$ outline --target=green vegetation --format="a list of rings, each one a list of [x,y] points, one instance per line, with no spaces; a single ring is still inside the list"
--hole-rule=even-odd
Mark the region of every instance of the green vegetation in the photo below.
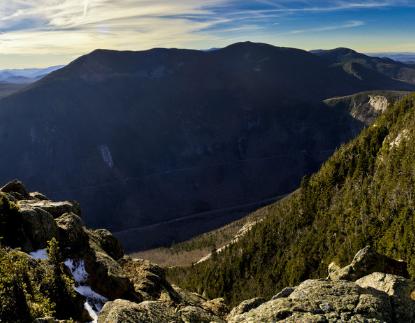
[[[49,261],[34,260],[26,254],[18,250],[0,246],[0,322],[31,322],[35,318],[53,316],[65,318],[71,315],[71,306],[77,303],[76,294],[73,288],[73,281],[65,274],[57,240],[52,240],[49,244]],[[10,201],[6,194],[1,194],[0,199],[0,242],[10,242],[16,233],[11,226],[15,224],[17,229],[17,209],[14,203]]]
[[[56,304],[56,317],[68,317],[68,313],[75,312],[73,308],[75,303],[77,295],[73,287],[74,281],[70,277],[65,274],[63,261],[57,240],[54,237],[48,244],[48,261],[52,268],[52,275],[48,276],[49,280],[48,293],[51,300],[60,300]]]
[[[247,223],[256,221],[266,216],[260,210],[259,210],[251,214],[250,215],[219,228],[195,237],[189,240],[175,244],[168,248],[159,248],[138,252],[131,254],[132,257],[149,260],[163,267],[178,266],[188,266],[199,261],[202,258],[208,255],[214,249],[220,248],[230,243],[235,237],[240,229]]]
[[[26,254],[15,250],[0,248],[0,255],[0,321],[5,322],[29,322],[34,318],[54,315],[55,304],[51,300],[48,292],[49,280],[51,276],[50,268],[47,266],[38,266],[36,261],[29,258]]]
[[[410,274],[415,278],[415,233],[413,229],[415,222],[415,147],[412,143],[415,138],[415,94],[399,102],[376,121],[374,125],[364,130],[355,140],[341,147],[322,167],[318,173],[302,181],[301,188],[290,197],[266,208],[269,216],[242,239],[209,261],[187,268],[172,268],[168,273],[170,279],[182,287],[204,293],[210,298],[222,296],[232,305],[255,296],[271,297],[283,287],[296,285],[302,280],[312,277],[325,277],[328,264],[335,259],[341,266],[349,263],[356,252],[367,244],[375,246],[378,251],[397,259],[401,258],[408,262]]]
[[[7,196],[0,192],[0,241],[4,244],[13,246],[16,245],[17,239],[15,232],[17,231],[20,226],[19,224],[20,220],[18,216],[16,204],[9,200]]]

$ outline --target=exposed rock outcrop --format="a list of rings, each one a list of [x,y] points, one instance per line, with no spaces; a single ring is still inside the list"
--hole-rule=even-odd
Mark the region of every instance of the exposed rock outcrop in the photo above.
[[[243,314],[252,310],[258,307],[267,301],[263,298],[259,297],[255,298],[241,302],[239,305],[232,309],[232,310],[229,315],[229,318],[235,317],[235,316]]]
[[[172,285],[172,286],[175,291],[180,297],[182,303],[200,306],[207,301],[207,299],[203,297],[203,296],[193,292],[190,292],[179,287],[174,285]]]
[[[47,260],[48,256],[46,249],[48,242],[54,238],[59,242],[60,256],[65,263],[60,265],[65,275],[74,280],[74,288],[76,292],[72,299],[77,300],[76,306],[71,311],[71,317],[81,321],[90,321],[92,316],[85,313],[84,303],[86,299],[91,298],[90,311],[99,310],[100,306],[94,306],[109,299],[123,298],[136,301],[144,300],[134,292],[133,283],[128,279],[123,270],[114,258],[118,258],[124,255],[120,243],[106,230],[98,230],[90,231],[86,229],[80,216],[81,212],[77,202],[56,202],[47,200],[45,196],[39,193],[28,193],[22,182],[14,181],[1,188],[1,207],[0,211],[3,221],[0,233],[4,238],[2,242],[3,247],[20,248],[28,258],[32,260],[30,270],[35,275],[49,279],[46,273],[51,270],[43,261]],[[57,271],[53,271],[55,277]],[[3,319],[0,314],[0,321]],[[47,269],[42,269],[45,265]]]
[[[52,215],[40,208],[34,207],[21,206],[18,211],[23,229],[24,234],[20,235],[19,239],[21,243],[20,247],[21,247],[23,251],[30,252],[39,249],[46,248],[47,244],[52,238],[56,238],[58,234],[58,230],[57,225]]]
[[[134,288],[132,283],[125,273],[120,265],[112,258],[106,254],[100,251],[94,251],[84,259],[87,272],[90,273],[88,281],[91,286],[100,294],[111,300],[121,298],[134,301],[141,301],[142,299],[138,294],[134,292]]]
[[[34,207],[40,208],[49,213],[55,218],[59,217],[65,213],[73,213],[81,216],[81,211],[80,206],[77,202],[73,201],[67,201],[55,202],[47,200],[18,200],[18,206],[21,207],[32,208],[36,208]]]
[[[87,230],[91,241],[98,247],[107,253],[111,257],[116,260],[118,260],[124,256],[124,251],[122,246],[118,239],[113,236],[111,232],[105,229],[99,229],[95,230]]]
[[[195,322],[202,323],[224,323],[225,321],[209,312],[202,309],[202,308],[195,306],[191,306],[191,305],[180,309],[178,313],[179,313],[180,320],[177,322],[190,323],[197,323]]]
[[[73,296],[57,302],[62,309],[65,304],[68,313],[60,311],[55,313],[59,319],[74,318],[78,321],[85,322],[98,319],[97,313],[104,307],[99,317],[99,322],[224,322],[223,318],[230,312],[223,299],[208,300],[199,295],[171,286],[166,279],[164,269],[146,260],[127,258],[119,241],[107,230],[87,230],[84,225],[78,203],[74,202],[56,202],[48,200],[45,196],[39,193],[29,193],[21,182],[15,181],[3,187],[0,197],[0,211],[4,220],[4,227],[0,227],[0,235],[8,234],[3,241],[8,247],[19,248],[25,252],[15,251],[15,255],[21,254],[25,262],[29,264],[34,276],[39,277],[55,277],[57,272],[62,272],[62,281],[67,281],[69,290],[75,292]],[[53,237],[57,240],[60,252],[54,256],[56,266],[48,263],[48,254],[46,248]],[[39,322],[57,321],[55,317],[33,317]],[[0,311],[0,321],[4,320]],[[52,274],[46,274],[54,270]]]
[[[369,95],[369,105],[376,111],[380,111],[378,112],[384,113],[388,107],[389,103],[388,98],[384,96],[378,95]]]
[[[330,264],[328,269],[329,273],[329,278],[332,280],[349,280],[354,281],[364,276],[375,272],[379,272],[397,275],[405,277],[409,277],[409,274],[407,270],[407,264],[402,261],[398,261],[380,254],[375,251],[371,246],[367,246],[356,254],[351,264],[341,268],[334,263]]]
[[[382,91],[373,91],[369,92],[364,92],[342,97],[331,98],[324,101],[324,103],[331,107],[347,111],[349,112],[351,116],[364,123],[367,125],[371,125],[379,115],[385,113],[389,106],[393,104],[409,93],[410,92]]]
[[[119,262],[128,277],[133,283],[135,292],[141,295],[145,300],[156,300],[171,301],[177,303],[181,302],[181,297],[166,280],[164,269],[146,260],[138,259],[133,259],[129,257],[124,257]]]
[[[245,304],[257,303],[253,300],[244,302],[232,310],[228,318],[228,322],[333,322],[415,322],[415,284],[403,276],[407,276],[406,263],[392,259],[378,253],[371,247],[366,247],[358,252],[350,265],[343,268],[331,264],[329,268],[329,278],[308,280],[293,288],[289,287],[284,289],[270,300],[259,306],[255,304],[249,311],[244,310]]]
[[[159,301],[145,301],[138,304],[124,300],[119,299],[114,301],[106,303],[98,319],[98,323],[123,323],[127,322],[136,323],[215,323],[221,323],[225,321],[199,307],[189,305],[178,309],[177,309],[167,302]]]
[[[295,287],[287,287],[283,289],[278,293],[271,298],[274,300],[280,298],[282,298],[290,296],[295,289]]]
[[[415,286],[414,282],[399,276],[376,272],[360,279],[356,281],[356,284],[364,288],[377,290],[386,293],[390,298],[394,313],[395,322],[415,322]]]
[[[389,322],[392,318],[392,310],[387,295],[371,289],[363,289],[353,282],[341,281],[332,282],[325,280],[307,280],[298,286],[294,292],[287,298],[280,298],[267,302],[252,310],[246,313],[229,317],[228,322],[274,322],[278,321],[291,322],[320,322],[335,321],[362,322],[365,320],[371,320],[374,322]]]
[[[226,301],[222,298],[215,298],[217,299],[209,300],[207,301],[202,304],[202,308],[210,312],[219,317],[226,317],[229,313],[229,309],[225,302]]]
[[[125,300],[117,299],[117,300],[106,303],[102,310],[98,319],[98,323],[148,323],[179,322],[179,317],[174,308],[163,302],[157,301],[146,301],[138,304]]]
[[[82,219],[77,215],[73,213],[65,213],[59,217],[55,220],[58,227],[58,230],[60,245],[64,252],[77,253],[81,253],[88,248],[88,236],[84,229],[84,225]]]
[[[28,192],[22,182],[17,180],[14,180],[1,187],[0,190],[2,192],[11,194],[14,198],[19,199],[29,199],[30,197],[29,193]]]

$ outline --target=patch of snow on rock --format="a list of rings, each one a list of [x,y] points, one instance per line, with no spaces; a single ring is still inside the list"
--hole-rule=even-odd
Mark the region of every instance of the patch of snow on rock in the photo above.
[[[87,285],[83,285],[81,286],[75,287],[75,289],[78,293],[82,295],[88,299],[91,299],[95,301],[95,303],[99,303],[100,302],[104,303],[108,300],[105,297],[93,291],[91,287]],[[102,305],[99,309],[100,310],[102,309]]]
[[[108,146],[106,145],[100,145],[99,148],[100,153],[103,160],[109,168],[113,168],[114,164],[111,152]]]
[[[79,260],[67,259],[64,263],[70,271],[75,281],[75,285],[74,289],[81,295],[87,299],[84,305],[85,308],[93,319],[93,322],[97,322],[98,314],[102,309],[103,305],[108,301],[105,297],[93,291],[91,287],[86,284],[88,276],[85,266],[84,260]]]
[[[93,320],[92,323],[94,323],[98,322],[98,316],[97,314],[88,302],[85,302],[84,305],[84,307],[87,311],[90,316]]]
[[[88,277],[88,273],[86,272],[85,265],[83,260],[79,261],[78,262],[71,259],[66,259],[65,264],[71,272],[72,275],[76,283],[80,284],[85,283]]]
[[[389,103],[386,97],[382,96],[373,96],[369,95],[369,105],[376,111],[382,112],[382,113],[386,111],[388,107]]]
[[[48,256],[47,249],[40,249],[35,251],[34,251],[29,254],[32,258],[40,260],[47,260],[48,258]]]

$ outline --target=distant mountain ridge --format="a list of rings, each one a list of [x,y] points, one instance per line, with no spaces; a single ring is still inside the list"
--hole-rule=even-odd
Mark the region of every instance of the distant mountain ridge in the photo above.
[[[53,67],[44,68],[22,69],[10,69],[0,70],[0,99],[10,95],[16,93],[32,83],[36,82],[50,73],[59,69],[64,66],[51,66]]]
[[[397,61],[409,64],[415,64],[415,53],[411,52],[404,52],[400,53],[395,52],[391,53],[368,53],[369,56],[371,56],[387,58]]]
[[[354,76],[371,84],[388,84],[391,79],[394,80],[410,84],[415,84],[415,70],[414,66],[400,62],[395,61],[389,58],[381,58],[368,56],[347,48],[337,48],[332,50],[322,50],[312,51],[312,53],[321,57],[328,61],[333,66],[339,66],[343,68],[345,72]],[[406,89],[410,90],[410,86]]]
[[[0,70],[0,83],[17,84],[27,84],[32,83],[40,79],[50,73],[59,69],[63,67],[63,64],[58,66],[54,66],[45,68],[39,68],[17,69],[10,69]]]
[[[7,153],[0,158],[0,181],[6,181],[16,177],[21,178],[32,189],[41,190],[56,199],[75,198],[85,206],[85,220],[88,225],[105,227],[120,232],[128,250],[140,249],[184,239],[230,221],[242,214],[219,214],[221,210],[266,200],[289,192],[296,188],[302,176],[313,171],[342,143],[355,136],[365,126],[346,111],[328,108],[321,100],[368,90],[414,90],[415,85],[402,79],[395,79],[363,65],[363,74],[352,73],[327,57],[300,50],[246,42],[209,52],[174,49],[155,49],[139,52],[97,50],[52,73],[18,93],[0,100],[0,145]],[[195,218],[180,225],[179,233],[168,231],[142,233],[133,228],[150,227],[195,214],[204,214],[205,218]],[[353,72],[360,71],[360,64],[353,62]]]

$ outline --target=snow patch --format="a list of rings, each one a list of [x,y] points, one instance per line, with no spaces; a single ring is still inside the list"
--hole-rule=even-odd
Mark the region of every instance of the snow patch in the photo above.
[[[84,260],[66,259],[64,263],[69,270],[75,282],[75,286],[74,287],[75,291],[86,298],[86,302],[84,303],[84,307],[88,312],[94,323],[98,321],[98,315],[104,305],[108,300],[107,298],[94,291],[89,285],[87,285],[88,274],[85,268],[85,264]],[[39,249],[28,254],[34,259],[47,260],[48,258],[47,249]]]
[[[102,302],[100,303],[104,303],[108,300],[105,297],[93,291],[91,287],[87,285],[85,285],[81,286],[75,287],[75,289],[78,293],[82,295],[88,299],[91,299],[95,301],[95,303]],[[100,310],[102,309],[102,305],[99,309]]]
[[[113,168],[114,164],[111,152],[108,146],[106,145],[101,145],[98,147],[101,154],[101,156],[103,160],[109,168]]]
[[[88,277],[88,273],[86,272],[85,265],[83,260],[77,262],[71,259],[68,259],[64,262],[70,271],[76,283],[80,284],[85,283]]]
[[[85,268],[84,260],[79,260],[67,259],[64,263],[70,271],[72,275],[75,282],[75,286],[74,288],[78,293],[86,298],[84,306],[93,320],[92,322],[97,322],[98,317],[98,313],[101,311],[103,306],[108,300],[103,296],[94,291],[90,286],[86,284],[88,278],[88,274]]]
[[[47,260],[48,258],[48,256],[47,249],[40,249],[35,251],[34,251],[29,254],[32,258],[40,260]]]
[[[98,321],[98,316],[97,314],[88,302],[87,301],[84,303],[84,307],[87,311],[90,316],[93,320],[92,323],[97,323]]]

